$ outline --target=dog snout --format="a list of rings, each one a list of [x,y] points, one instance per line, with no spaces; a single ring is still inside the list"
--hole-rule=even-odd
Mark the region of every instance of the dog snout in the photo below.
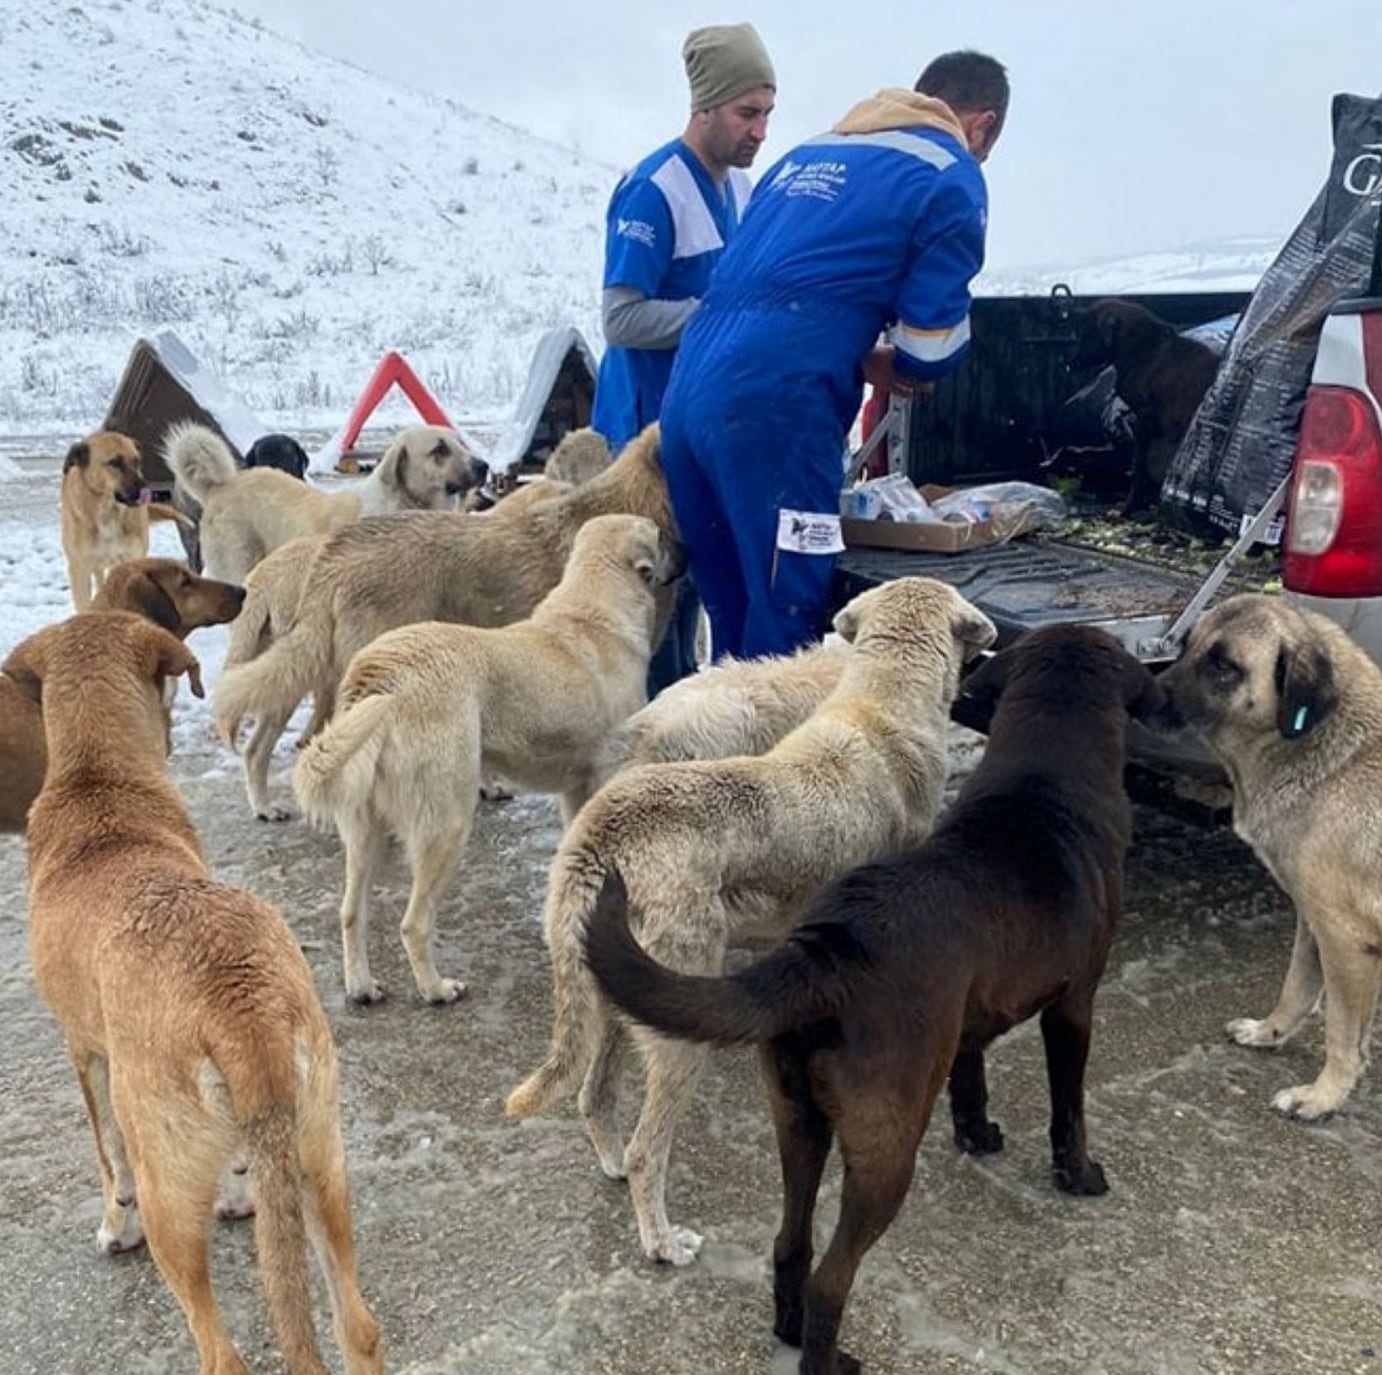
[[[473,455],[471,461],[471,471],[475,485],[483,484],[489,476],[489,467],[486,461]]]
[[[685,546],[679,541],[664,536],[661,541],[661,560],[664,582],[672,582],[684,575],[688,568],[688,560]]]

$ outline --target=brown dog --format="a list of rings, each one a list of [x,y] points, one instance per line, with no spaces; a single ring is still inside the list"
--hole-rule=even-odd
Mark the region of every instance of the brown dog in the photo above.
[[[1070,365],[1074,369],[1112,364],[1117,374],[1116,390],[1136,416],[1137,440],[1133,455],[1130,490],[1122,510],[1130,515],[1155,504],[1171,462],[1199,404],[1218,371],[1219,357],[1206,345],[1185,337],[1151,311],[1133,302],[1112,299],[1094,302],[1078,326],[1078,346]]]
[[[148,552],[150,520],[168,520],[190,525],[188,519],[170,506],[154,504],[144,480],[138,447],[132,439],[115,431],[100,431],[73,445],[64,458],[61,487],[61,536],[74,606],[78,612],[91,609],[93,598],[109,568],[118,562],[142,558]]]
[[[198,577],[183,564],[173,559],[138,559],[113,566],[93,601],[92,610],[121,610],[138,613],[183,640],[194,629],[230,621],[237,615],[245,597],[243,588]],[[28,809],[41,789],[47,757],[40,704],[0,671],[0,833],[23,831]]]
[[[858,1363],[837,1351],[837,1332],[858,1265],[904,1202],[931,1109],[948,1076],[956,1144],[975,1154],[1001,1149],[1001,1131],[988,1119],[983,1047],[1006,1030],[1040,1011],[1052,1100],[1051,1137],[1056,1185],[1070,1194],[1097,1195],[1107,1188],[1102,1168],[1087,1155],[1082,1094],[1094,999],[1118,916],[1131,813],[1122,787],[1127,717],[1149,718],[1162,703],[1154,677],[1103,631],[1057,626],[1032,633],[976,670],[964,689],[980,709],[996,699],[986,753],[927,842],[895,858],[854,870],[822,893],[783,947],[737,975],[721,978],[678,974],[653,961],[632,938],[621,885],[607,884],[587,935],[587,958],[604,991],[631,1016],[667,1035],[699,1041],[759,1041],[784,1171],[784,1221],[775,1245],[776,1333],[802,1350],[802,1375],[857,1371]],[[845,1165],[840,1218],[828,1251],[812,1274],[812,1219],[823,1167],[836,1135]]]
[[[347,1375],[383,1371],[378,1327],[359,1292],[339,1118],[336,1056],[329,1028],[297,941],[277,911],[248,893],[213,881],[178,792],[166,773],[164,703],[172,681],[184,673],[201,696],[197,660],[177,638],[129,613],[94,613],[48,627],[20,644],[5,662],[5,673],[43,703],[51,763],[28,826],[30,929],[35,982],[64,1031],[93,1129],[103,1181],[104,1215],[98,1238],[108,1251],[138,1245],[142,1228],[161,1272],[187,1316],[204,1375],[248,1375],[217,1313],[208,1271],[208,1226],[223,1168],[244,1150],[257,1187],[256,1236],[263,1280],[282,1352],[291,1375],[326,1375],[313,1328],[305,1253],[309,1233],[322,1262]]]

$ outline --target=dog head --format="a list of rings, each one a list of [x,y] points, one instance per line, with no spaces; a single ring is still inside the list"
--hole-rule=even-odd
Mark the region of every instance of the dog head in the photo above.
[[[123,505],[134,507],[148,504],[151,495],[143,476],[140,452],[134,440],[123,434],[113,431],[99,431],[72,445],[64,459],[62,473],[77,472],[85,486],[95,494],[109,497]]]
[[[589,504],[593,508],[639,514],[654,520],[667,537],[680,539],[661,466],[660,426],[653,421],[622,448],[614,461],[587,483]]]
[[[130,611],[143,616],[181,639],[195,629],[232,620],[240,611],[246,595],[244,587],[200,577],[177,559],[145,558],[119,563],[111,568],[93,604],[93,610],[119,610]]]
[[[1144,307],[1128,301],[1109,299],[1095,302],[1079,318],[1076,328],[1076,352],[1069,362],[1072,370],[1108,365],[1124,365],[1175,333],[1173,327]]]
[[[977,667],[964,681],[960,691],[970,712],[966,719],[991,720],[1004,698],[1011,694],[1058,709],[1120,710],[1139,722],[1152,722],[1164,708],[1164,695],[1156,677],[1105,631],[1083,626],[1050,626],[1031,632]]]
[[[309,465],[309,457],[300,444],[286,434],[272,433],[258,438],[245,455],[244,466],[248,469],[267,467],[275,468],[299,479],[304,479]]]
[[[588,427],[569,431],[560,441],[545,463],[544,477],[579,485],[591,479],[606,469],[612,461],[609,446],[603,435]]]
[[[102,740],[118,738],[123,748],[142,737],[166,755],[171,747],[169,711],[175,679],[186,674],[194,696],[204,697],[198,660],[179,639],[140,616],[122,611],[87,612],[41,630],[14,647],[0,669],[34,700],[43,706],[51,739],[86,720],[88,733]]]
[[[668,585],[684,573],[686,565],[685,552],[679,543],[666,537],[652,520],[642,516],[613,514],[594,517],[582,525],[576,535],[567,566],[574,578],[581,578],[583,569],[612,564],[632,572],[641,583],[652,589]]]
[[[947,701],[953,700],[964,663],[995,642],[998,632],[991,621],[950,586],[932,578],[903,577],[871,589],[855,597],[833,617],[833,628],[855,648],[852,658],[880,657],[927,665],[927,673],[938,659],[943,666],[941,687]]]
[[[1213,745],[1231,754],[1234,741],[1272,735],[1291,741],[1309,735],[1328,719],[1338,704],[1338,689],[1326,633],[1315,617],[1266,595],[1245,594],[1229,599],[1198,618],[1176,663],[1161,677],[1168,701],[1160,723],[1172,728],[1189,726],[1200,731]]]
[[[408,497],[409,504],[419,509],[444,509],[453,504],[453,499],[484,483],[489,466],[466,447],[454,431],[438,426],[416,426],[402,431],[390,445],[379,465],[381,479]]]

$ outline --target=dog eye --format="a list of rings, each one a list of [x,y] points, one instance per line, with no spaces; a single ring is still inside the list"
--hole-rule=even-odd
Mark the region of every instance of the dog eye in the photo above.
[[[1206,657],[1206,666],[1214,678],[1225,685],[1232,685],[1244,677],[1242,669],[1226,654],[1221,643],[1215,643],[1208,651]]]

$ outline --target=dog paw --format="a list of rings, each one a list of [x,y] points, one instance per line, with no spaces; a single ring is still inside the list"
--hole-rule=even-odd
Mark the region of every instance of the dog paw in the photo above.
[[[104,1254],[112,1256],[123,1254],[140,1248],[146,1243],[137,1208],[130,1206],[123,1209],[123,1214],[115,1224],[104,1220],[97,1233],[97,1248]]]
[[[285,808],[275,805],[260,809],[256,809],[255,815],[258,820],[265,822],[276,823],[290,821],[293,816],[292,812]]]
[[[387,995],[383,986],[377,981],[373,979],[368,979],[362,982],[350,985],[347,990],[347,995],[350,1001],[362,1006],[366,1006],[383,1001]]]
[[[452,979],[440,979],[435,988],[424,994],[425,999],[430,1005],[439,1006],[451,1004],[463,997],[466,991],[466,986],[463,981]]]
[[[1282,1090],[1274,1095],[1272,1102],[1275,1109],[1288,1117],[1304,1121],[1320,1121],[1331,1115],[1342,1104],[1343,1096],[1319,1091],[1315,1085],[1302,1085]]]
[[[228,1171],[222,1182],[222,1186],[215,1205],[215,1216],[222,1221],[236,1221],[250,1218],[255,1215],[255,1204],[250,1190],[248,1168]]]
[[[687,1266],[694,1261],[705,1240],[701,1235],[688,1228],[674,1225],[669,1228],[668,1234],[648,1251],[651,1259],[678,1267]]]
[[[1003,1150],[1004,1138],[999,1124],[991,1121],[978,1121],[956,1126],[954,1136],[956,1146],[962,1153],[974,1155],[994,1154]]]
[[[1053,1167],[1054,1182],[1061,1191],[1074,1196],[1096,1197],[1107,1193],[1109,1186],[1103,1169],[1096,1161],[1086,1159],[1082,1161],[1058,1162]]]
[[[482,782],[479,790],[481,799],[490,802],[501,802],[513,800],[516,795],[515,791],[501,779],[491,779]]]
[[[1258,1048],[1274,1048],[1281,1044],[1282,1038],[1267,1019],[1237,1018],[1226,1024],[1225,1031],[1230,1040],[1242,1046]]]

